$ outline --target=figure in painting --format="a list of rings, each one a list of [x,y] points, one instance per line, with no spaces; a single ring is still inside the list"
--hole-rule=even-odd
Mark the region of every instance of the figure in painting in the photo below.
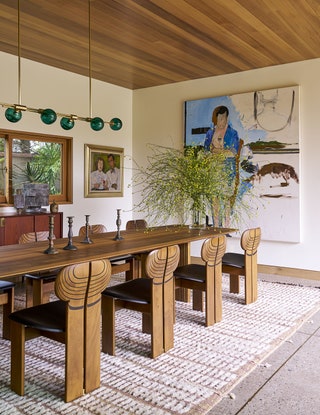
[[[104,162],[103,158],[99,157],[98,157],[96,161],[96,170],[92,172],[91,171],[90,180],[90,186],[91,190],[97,191],[108,190],[106,173],[104,171]]]
[[[239,139],[238,132],[232,128],[231,124],[228,122],[229,112],[228,108],[225,106],[218,106],[213,110],[212,117],[213,128],[209,129],[206,134],[204,145],[205,150],[214,152],[224,153],[228,157],[235,158],[238,152],[239,148]]]
[[[212,128],[207,131],[204,143],[204,149],[213,153],[223,153],[225,156],[225,165],[228,172],[230,193],[219,200],[212,200],[213,225],[217,227],[219,226],[230,227],[230,223],[231,209],[234,202],[237,191],[237,183],[239,183],[239,155],[243,141],[239,139],[238,133],[231,125],[228,120],[229,112],[228,108],[225,106],[218,106],[213,110],[212,117],[213,128]]]
[[[120,191],[120,169],[116,166],[115,162],[115,158],[113,154],[108,154],[108,159],[109,169],[106,174],[107,182],[107,186],[110,191]]]

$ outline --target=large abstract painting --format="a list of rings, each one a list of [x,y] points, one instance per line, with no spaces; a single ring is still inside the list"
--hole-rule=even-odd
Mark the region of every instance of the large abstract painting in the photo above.
[[[237,170],[239,180],[236,185],[237,198],[242,200],[238,205],[244,207],[242,211],[233,217],[231,211],[231,222],[239,228],[240,232],[247,227],[260,226],[264,240],[295,242],[300,242],[300,200],[299,113],[299,86],[256,91],[247,93],[189,101],[185,102],[185,145],[203,147],[209,151],[224,145],[235,146],[236,150]],[[227,125],[223,133],[224,138],[219,137],[219,118],[224,111],[227,117]]]

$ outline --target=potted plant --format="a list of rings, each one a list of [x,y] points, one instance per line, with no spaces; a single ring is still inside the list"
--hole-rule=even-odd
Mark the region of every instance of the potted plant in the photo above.
[[[199,147],[187,147],[181,150],[155,145],[150,145],[151,153],[148,158],[148,162],[145,167],[137,166],[133,178],[133,183],[135,187],[135,191],[140,193],[140,201],[134,207],[135,211],[142,212],[150,224],[165,224],[169,222],[188,223],[194,227],[200,227],[205,224],[206,215],[213,216],[213,206],[218,203],[222,205],[234,195],[230,193],[230,172],[223,153],[215,154],[206,151]]]

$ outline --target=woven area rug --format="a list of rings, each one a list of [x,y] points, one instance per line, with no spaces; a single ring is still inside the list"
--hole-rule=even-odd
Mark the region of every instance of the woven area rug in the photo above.
[[[101,354],[101,388],[68,404],[63,402],[64,386],[64,347],[56,342],[41,338],[26,342],[26,379],[25,396],[21,397],[10,391],[10,341],[0,340],[1,359],[0,374],[0,413],[8,415],[23,414],[33,415],[50,414],[97,414],[101,415],[146,414],[164,415],[169,414],[205,414],[240,381],[317,311],[320,307],[320,289],[259,281],[259,298],[257,302],[246,306],[243,302],[243,281],[241,294],[237,295],[228,293],[228,279],[223,277],[223,321],[209,328],[204,328],[204,314],[192,310],[190,304],[178,302],[175,330],[175,346],[171,351],[153,360],[148,357],[150,349],[150,336],[141,333],[141,314],[125,310],[117,312],[117,342],[116,357]]]

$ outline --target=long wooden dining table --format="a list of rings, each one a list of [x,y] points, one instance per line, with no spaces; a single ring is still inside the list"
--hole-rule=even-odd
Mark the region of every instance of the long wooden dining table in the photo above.
[[[176,226],[167,226],[142,230],[122,231],[121,235],[123,239],[115,240],[116,232],[111,232],[90,235],[91,244],[83,243],[83,237],[72,237],[72,244],[78,249],[74,250],[63,250],[70,242],[69,238],[53,239],[54,247],[58,252],[54,254],[44,253],[53,241],[4,246],[0,247],[0,278],[4,279],[21,275],[27,273],[43,271],[54,268],[58,268],[89,261],[113,258],[129,254],[147,253],[155,249],[177,244],[180,248],[180,265],[190,263],[190,242],[201,240],[228,233],[234,230],[209,227],[200,230],[178,225]],[[24,392],[24,379],[19,370],[20,366],[15,363],[21,351],[12,345],[11,388],[22,396]],[[75,346],[69,346],[67,356],[79,355],[87,350],[83,338],[74,341]],[[100,384],[100,370],[96,370],[92,381],[97,388]],[[97,342],[99,347],[95,350],[96,362],[97,367],[100,367],[100,342]],[[75,382],[77,372],[69,371],[67,375],[71,385]],[[87,371],[83,371],[83,385],[87,385]],[[77,333],[82,333],[81,329],[73,330]],[[220,301],[217,307],[222,308]],[[71,397],[67,399],[74,399],[77,395]],[[91,347],[90,354],[94,352]],[[186,298],[179,298],[186,301]],[[75,350],[69,349],[75,347]]]
[[[111,232],[89,235],[93,243],[89,244],[82,243],[83,238],[78,236],[71,239],[77,250],[63,250],[68,244],[68,238],[61,238],[53,240],[54,248],[59,252],[56,254],[47,254],[43,252],[48,248],[48,242],[40,242],[17,245],[0,246],[0,278],[4,279],[29,273],[43,271],[54,268],[59,268],[70,265],[100,259],[109,259],[128,254],[136,254],[144,252],[149,252],[155,249],[176,244],[180,245],[180,265],[186,264],[190,263],[190,243],[198,240],[202,240],[219,235],[234,232],[235,229],[207,227],[203,229],[191,229],[187,226],[175,225],[158,227],[139,230],[121,231],[122,240],[114,240],[117,232]]]

